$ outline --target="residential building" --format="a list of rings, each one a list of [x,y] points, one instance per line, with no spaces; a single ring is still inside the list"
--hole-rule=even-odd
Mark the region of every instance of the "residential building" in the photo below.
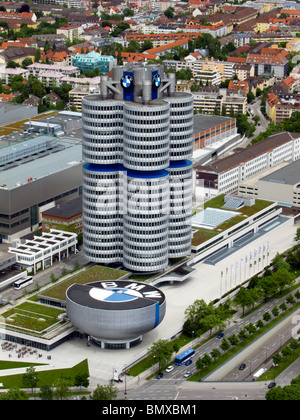
[[[226,115],[230,115],[232,113],[241,114],[245,114],[247,111],[247,98],[242,96],[226,95],[222,95],[219,91],[215,91],[209,92],[202,91],[198,92],[192,92],[194,99],[194,110],[200,113],[221,115],[225,108]]]
[[[132,40],[139,42],[141,44],[146,41],[151,41],[153,45],[153,49],[167,44],[182,40],[194,40],[202,35],[197,32],[186,33],[176,32],[174,33],[161,33],[163,34],[157,33],[145,34],[141,33],[137,34],[133,33],[129,33],[125,35],[126,42],[128,47],[128,43]]]
[[[276,55],[267,54],[269,55],[255,54],[248,54],[246,62],[254,66],[254,70],[255,76],[258,76],[265,73],[269,73],[273,74],[276,78],[283,78],[287,76],[288,70],[288,61],[285,56],[280,55]]]
[[[66,25],[57,29],[56,32],[58,35],[61,34],[66,36],[66,38],[73,42],[74,39],[79,39],[81,34],[83,31],[83,27],[80,25]]]
[[[70,107],[75,106],[78,112],[82,112],[82,101],[83,97],[97,92],[94,91],[99,91],[100,94],[100,88],[97,88],[97,86],[83,84],[73,88],[73,89],[69,91],[69,103]]]

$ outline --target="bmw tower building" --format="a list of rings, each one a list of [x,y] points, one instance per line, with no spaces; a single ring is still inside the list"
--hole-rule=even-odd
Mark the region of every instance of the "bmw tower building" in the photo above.
[[[193,132],[193,96],[188,93],[175,91],[175,74],[164,75],[163,66],[155,65],[143,66],[115,66],[112,78],[101,76],[101,93],[84,97],[82,101],[83,144],[83,246],[86,258],[90,261],[103,264],[119,262],[130,271],[147,273],[160,271],[167,267],[170,259],[185,256],[191,252],[192,170]]]

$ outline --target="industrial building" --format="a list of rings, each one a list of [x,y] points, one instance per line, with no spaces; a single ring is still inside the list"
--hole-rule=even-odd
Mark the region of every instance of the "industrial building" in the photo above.
[[[255,177],[253,177],[239,185],[239,195],[241,196],[254,197],[277,201],[280,206],[291,208],[300,209],[300,160],[292,162],[283,162],[275,167],[273,171],[268,170],[263,172]]]
[[[273,135],[247,148],[237,148],[228,156],[214,161],[207,165],[194,165],[195,185],[195,194],[199,197],[206,199],[224,193],[226,194],[238,191],[239,184],[255,175],[284,161],[295,161],[300,158],[300,133],[281,132]]]

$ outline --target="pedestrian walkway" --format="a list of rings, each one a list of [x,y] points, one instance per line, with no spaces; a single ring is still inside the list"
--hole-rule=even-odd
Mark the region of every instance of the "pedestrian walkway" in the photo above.
[[[62,344],[48,353],[41,352],[42,356],[38,359],[33,355],[28,355],[23,359],[29,362],[47,363],[44,367],[37,367],[36,371],[47,369],[70,367],[87,358],[90,373],[91,387],[107,384],[113,377],[114,369],[121,373],[137,361],[144,357],[152,344],[160,339],[170,339],[180,332],[185,319],[185,309],[197,299],[203,299],[206,303],[222,297],[231,287],[236,287],[247,280],[248,275],[252,276],[263,269],[263,265],[252,267],[251,274],[248,270],[241,276],[237,276],[230,286],[229,280],[225,288],[224,278],[222,282],[221,272],[240,261],[246,254],[263,245],[268,240],[270,244],[269,255],[269,262],[273,259],[277,252],[281,253],[293,246],[297,226],[284,224],[266,233],[263,239],[259,238],[212,266],[204,263],[199,263],[194,266],[195,272],[184,283],[168,284],[163,284],[160,288],[166,296],[167,308],[165,317],[159,326],[144,336],[141,345],[127,350],[112,350],[102,349],[94,345],[87,346],[86,339],[74,338]],[[138,378],[127,377],[127,387],[136,386]],[[2,374],[24,373],[26,369],[0,372]],[[8,353],[1,351],[0,358],[4,360],[9,360]],[[120,388],[125,384],[119,384]],[[47,359],[50,354],[51,360]]]

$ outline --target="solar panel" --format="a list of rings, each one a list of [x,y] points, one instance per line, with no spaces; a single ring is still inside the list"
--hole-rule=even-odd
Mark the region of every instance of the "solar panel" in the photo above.
[[[244,202],[242,199],[236,198],[230,198],[223,206],[223,208],[227,208],[230,209],[235,210],[243,206]]]

